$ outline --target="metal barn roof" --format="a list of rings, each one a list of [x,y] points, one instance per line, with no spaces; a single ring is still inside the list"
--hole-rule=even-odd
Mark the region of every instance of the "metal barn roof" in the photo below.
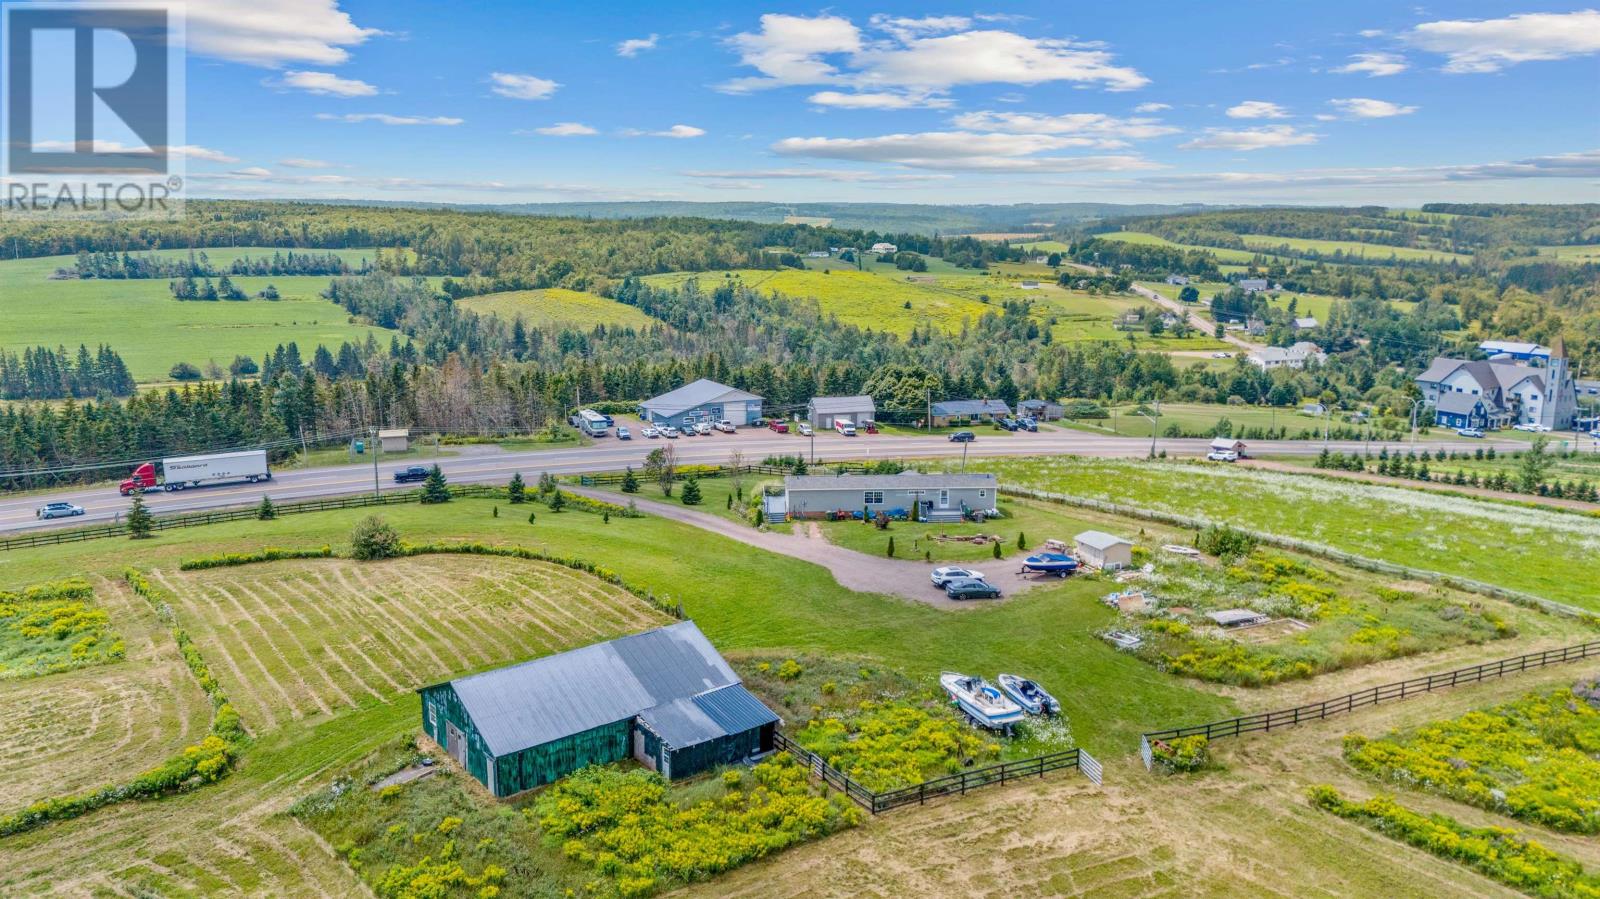
[[[679,698],[640,712],[638,716],[642,723],[674,749],[680,749],[748,730],[780,720],[741,685],[731,685],[688,698]]]
[[[493,756],[504,755],[607,724],[635,717],[644,710],[741,682],[693,622],[685,622],[455,680],[450,682]]]
[[[932,403],[931,414],[947,416],[994,414],[1009,415],[1011,411],[1009,406],[1001,400],[991,399],[987,400],[950,400]]]
[[[669,414],[690,410],[709,403],[745,400],[761,400],[756,395],[703,378],[669,392],[646,401],[640,405],[657,412]]]
[[[988,473],[975,474],[945,473],[922,474],[909,471],[891,475],[791,475],[784,478],[785,489],[789,491],[824,490],[850,490],[995,488],[997,484],[996,475]]]
[[[1102,550],[1119,545],[1132,545],[1131,541],[1117,536],[1095,530],[1090,530],[1079,534],[1074,538],[1076,543],[1096,549]]]

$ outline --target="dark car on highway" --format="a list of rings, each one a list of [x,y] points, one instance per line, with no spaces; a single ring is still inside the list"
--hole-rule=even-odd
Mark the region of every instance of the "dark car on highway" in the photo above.
[[[950,599],[955,600],[990,598],[997,598],[1001,597],[1001,590],[981,579],[953,579],[945,584],[945,592]]]
[[[975,440],[975,434],[970,431],[959,431],[949,434],[949,442],[970,442]]]
[[[395,471],[393,476],[396,483],[404,483],[424,480],[429,476],[430,468],[423,466],[412,466]]]

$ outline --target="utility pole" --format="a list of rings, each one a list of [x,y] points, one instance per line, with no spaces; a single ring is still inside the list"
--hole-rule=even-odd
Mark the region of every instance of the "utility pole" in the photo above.
[[[925,429],[931,433],[931,387],[925,388],[927,406],[926,406]]]
[[[963,451],[961,467],[961,472],[964,473],[966,464],[968,448],[970,444],[970,441],[962,441],[962,447]]]
[[[300,424],[300,434],[302,445],[302,468],[309,467],[309,454],[304,425]]]
[[[1152,433],[1150,455],[1153,459],[1156,454],[1157,437],[1159,433],[1160,400],[1158,396],[1155,405],[1155,413],[1152,419]]]
[[[380,443],[378,439],[378,428],[374,426],[371,430],[372,457],[373,461],[374,493],[375,498],[379,496],[381,491],[379,477],[379,461]]]

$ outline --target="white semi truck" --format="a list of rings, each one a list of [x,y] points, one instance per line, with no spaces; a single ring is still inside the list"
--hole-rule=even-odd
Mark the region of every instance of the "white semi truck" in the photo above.
[[[267,463],[267,456],[264,450],[245,451],[202,455],[171,457],[160,460],[160,473],[158,478],[156,463],[146,462],[137,467],[130,477],[119,485],[119,491],[124,495],[154,489],[173,491],[197,487],[237,483],[255,483],[271,480],[272,476]]]

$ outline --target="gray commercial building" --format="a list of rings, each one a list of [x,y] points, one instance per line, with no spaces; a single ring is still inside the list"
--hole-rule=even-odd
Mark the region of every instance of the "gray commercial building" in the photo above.
[[[864,421],[875,419],[876,413],[874,400],[870,395],[837,397],[817,397],[809,401],[807,413],[808,419],[813,428],[822,429],[830,429],[834,427],[835,422],[841,419],[855,425],[859,425]]]
[[[680,388],[643,402],[640,407],[640,417],[648,423],[681,427],[701,421],[715,422],[726,420],[737,426],[749,425],[761,417],[763,399],[753,394],[706,379],[699,379]]]

